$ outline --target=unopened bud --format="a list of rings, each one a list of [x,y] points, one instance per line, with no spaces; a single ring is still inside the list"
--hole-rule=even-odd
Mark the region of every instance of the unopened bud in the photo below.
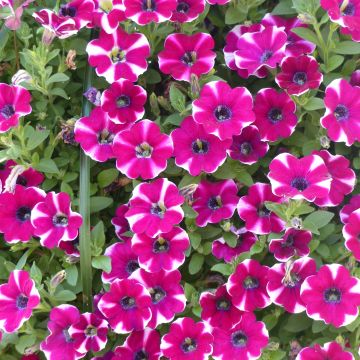
[[[21,165],[17,165],[13,167],[10,173],[5,182],[4,191],[7,192],[13,193],[15,190],[15,189],[17,182],[18,177],[25,171],[25,167]]]
[[[301,13],[303,14],[299,14],[298,17],[301,22],[305,24],[313,24],[316,20],[313,16],[307,13]]]
[[[291,227],[292,227],[299,230],[302,229],[302,222],[301,218],[297,217],[295,217],[291,219]]]
[[[21,70],[23,69],[19,70],[13,75],[11,81],[13,85],[30,84],[32,82],[32,78],[30,74],[25,70]]]
[[[89,88],[88,88],[84,94],[83,94],[88,101],[96,106],[100,106],[101,92],[96,89],[97,88],[91,87]]]
[[[159,116],[160,114],[160,110],[156,94],[154,93],[153,92],[150,96],[150,105],[152,113],[156,116]]]
[[[66,278],[66,272],[65,270],[61,270],[52,277],[50,281],[50,286],[52,289],[56,289],[58,285],[60,285]]]
[[[46,28],[45,27],[42,38],[42,43],[48,46],[51,45],[51,44],[56,36],[56,34],[52,31]]]
[[[227,221],[225,222],[221,225],[222,229],[226,232],[228,232],[232,230],[232,225],[230,221]]]
[[[196,190],[198,186],[197,184],[189,184],[189,185],[182,187],[179,191],[182,196],[184,196],[185,200],[189,203],[191,203],[193,200],[193,195]]]
[[[65,261],[70,264],[75,264],[79,262],[80,262],[80,257],[71,255],[65,257]]]
[[[24,355],[32,355],[39,351],[40,347],[39,348],[39,344],[35,344],[30,347],[27,347],[24,351]]]
[[[192,93],[193,98],[197,98],[199,96],[200,90],[200,86],[198,77],[194,74],[191,74],[190,83],[191,91],[191,95]]]
[[[320,139],[320,145],[325,149],[329,149],[330,147],[330,139],[326,136],[321,136]]]
[[[68,53],[66,57],[65,63],[68,69],[72,70],[76,70],[75,58],[77,54],[75,50],[71,49]]]

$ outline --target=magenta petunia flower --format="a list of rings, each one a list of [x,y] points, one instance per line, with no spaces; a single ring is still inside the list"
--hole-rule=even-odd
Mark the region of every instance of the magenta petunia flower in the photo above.
[[[150,307],[152,315],[150,322],[148,323],[148,327],[155,329],[158,325],[171,322],[174,319],[175,315],[184,311],[186,304],[186,299],[183,287],[180,285],[181,277],[181,273],[177,270],[169,272],[162,270],[155,273],[150,273],[142,269],[140,269],[133,274],[131,278],[135,279],[145,287],[150,294],[152,303]]]
[[[236,208],[239,199],[237,195],[238,189],[234,181],[232,180],[227,180],[215,182],[209,182],[205,180],[202,180],[194,193],[193,209],[199,214],[196,218],[196,224],[201,227],[205,226],[209,223],[218,223],[222,220],[231,218]]]
[[[234,306],[231,296],[228,293],[225,285],[221,285],[215,292],[205,292],[201,293],[199,302],[202,309],[201,316],[202,320],[206,322],[211,326],[216,328],[219,327],[229,329],[234,325],[238,323],[241,319],[243,312]]]
[[[360,280],[351,276],[348,270],[344,266],[337,264],[331,264],[322,266],[316,275],[313,275],[306,278],[301,286],[301,300],[305,303],[307,315],[314,320],[322,320],[327,324],[331,324],[336,327],[344,326],[349,324],[357,318],[359,312],[358,307],[360,304]]]
[[[116,124],[111,121],[107,113],[103,111],[99,106],[93,109],[88,117],[84,117],[75,122],[75,127],[74,131],[75,135],[75,141],[79,143],[84,152],[95,161],[104,162],[115,157],[114,152],[114,141],[115,135],[128,128],[129,124]]]
[[[115,353],[111,360],[131,360],[138,359],[155,360],[159,360],[161,355],[160,346],[160,336],[157,331],[152,329],[146,328],[145,330],[132,332],[127,338],[124,344],[115,348]]]
[[[116,209],[115,216],[112,218],[111,222],[114,227],[115,227],[115,231],[116,235],[120,241],[125,242],[131,239],[130,237],[123,235],[127,232],[130,231],[129,223],[125,217],[125,213],[127,212],[129,208],[128,205],[124,204],[125,205],[121,205]]]
[[[214,337],[214,349],[212,357],[216,360],[243,359],[254,360],[260,358],[262,350],[266,347],[269,341],[269,335],[264,323],[256,320],[255,314],[248,312],[250,313],[244,313],[240,321],[231,328],[215,328],[212,333]]]
[[[360,141],[360,126],[358,120],[358,115],[360,111],[360,87],[352,86],[344,79],[335,79],[326,87],[324,101],[326,109],[324,116],[320,120],[322,127],[326,129],[330,139],[336,142],[345,142],[348,147],[356,141]]]
[[[297,124],[296,107],[295,103],[286,92],[278,92],[272,88],[265,88],[260,90],[256,96],[254,104],[255,120],[254,124],[258,129],[262,140],[271,141],[276,141],[280,139],[289,137],[294,131]]]
[[[102,281],[105,283],[111,283],[118,279],[124,279],[129,277],[133,272],[139,268],[139,264],[137,255],[132,251],[131,246],[131,242],[129,238],[124,242],[116,243],[108,247],[105,251],[104,255],[109,257],[111,261],[111,270],[109,273],[105,272],[102,273]]]
[[[144,286],[133,279],[123,279],[121,280],[115,280],[110,286],[110,290],[102,296],[98,304],[99,309],[108,321],[111,327],[115,333],[122,334],[128,333],[134,331],[144,330],[150,320],[152,315],[150,310],[151,304],[151,296]]]
[[[7,132],[10,128],[18,126],[19,118],[28,114],[31,113],[32,109],[30,105],[31,97],[30,92],[21,86],[8,85],[0,82],[0,133]]]
[[[270,171],[268,177],[271,183],[273,193],[278,196],[282,196],[294,199],[305,199],[309,201],[313,201],[318,198],[322,198],[328,196],[332,179],[322,158],[317,155],[309,155],[299,159],[288,153],[282,153],[275,157],[271,162],[269,166]]]
[[[292,30],[296,28],[303,27],[307,28],[309,26],[303,23],[300,19],[296,17],[292,18],[285,18],[267,13],[262,19],[261,24],[265,26],[272,26],[283,27],[287,35],[287,40],[286,44],[285,53],[288,56],[292,56],[296,57],[300,56],[304,54],[310,54],[314,52],[316,45],[309,41],[302,38],[293,32]]]
[[[95,8],[95,4],[94,0],[74,0],[60,6],[58,14],[61,18],[69,18],[74,20],[77,29],[80,29],[88,25],[92,25],[93,15]]]
[[[356,42],[360,42],[360,28],[352,28],[342,27],[340,30],[340,31],[342,34],[351,36],[351,39]],[[360,17],[358,15],[357,20],[358,22],[360,18]]]
[[[149,272],[157,272],[161,270],[172,271],[181,266],[185,260],[185,251],[189,248],[190,244],[189,238],[186,232],[179,227],[175,226],[167,233],[161,233],[157,236],[153,238],[148,236],[145,234],[135,234],[132,239],[132,251],[138,256],[138,260],[141,267],[142,268]]]
[[[231,158],[238,160],[242,163],[250,165],[255,163],[266,154],[269,149],[268,143],[262,140],[259,131],[257,127],[251,125],[243,129],[240,135],[233,136],[232,140],[232,144],[229,149],[228,152]]]
[[[70,256],[73,257],[78,258],[80,257],[79,244],[79,238],[78,236],[75,240],[71,241],[60,241],[58,247],[60,248],[59,249],[63,250],[65,254]]]
[[[214,41],[210,34],[204,33],[197,33],[192,35],[178,34],[172,34],[167,37],[164,44],[164,50],[158,54],[160,71],[171,76],[176,80],[181,80],[190,82],[192,76],[200,77],[201,75],[206,74],[213,68],[215,60],[216,53],[212,51],[214,47]]]
[[[49,192],[43,200],[34,207],[31,213],[31,221],[32,225],[35,229],[34,234],[40,238],[41,245],[51,249],[58,245],[60,241],[68,241],[73,240],[77,237],[79,229],[82,223],[82,219],[81,215],[71,210],[70,196],[66,193],[62,192],[57,194],[54,192]]]
[[[360,70],[355,70],[351,75],[350,81],[350,85],[354,86],[358,86],[359,88],[360,84]]]
[[[203,322],[195,322],[192,318],[186,317],[184,318],[179,318],[173,322],[170,326],[169,332],[163,336],[161,343],[161,348],[163,356],[164,356],[170,360],[185,360],[189,358],[199,360],[207,360],[213,349],[213,337],[210,332],[208,332]]]
[[[118,170],[125,174],[128,178],[135,179],[139,177],[143,179],[151,179],[157,176],[167,168],[167,160],[172,156],[173,150],[173,143],[171,137],[162,133],[158,124],[149,120],[143,120],[133,125],[129,130],[121,132],[114,139],[113,151],[116,158],[116,166]]]
[[[238,68],[247,70],[250,75],[256,75],[256,72],[260,70],[261,67],[265,66],[269,68],[275,68],[285,56],[285,51],[287,36],[283,29],[275,26],[270,26],[265,28],[264,28],[257,32],[249,32],[242,35],[237,42],[237,50],[234,55],[235,59],[235,63]]]
[[[224,5],[230,2],[232,0],[206,0],[207,2],[208,3],[212,5]]]
[[[329,173],[332,180],[331,182],[329,194],[325,197],[316,199],[314,203],[319,206],[337,206],[342,203],[344,197],[352,192],[355,186],[356,178],[354,171],[350,167],[350,161],[341,155],[333,155],[326,150],[322,150],[320,151],[314,151],[311,153],[321,157],[324,161]]]
[[[282,238],[278,239],[271,239],[269,246],[269,251],[274,254],[274,256],[278,261],[283,262],[288,261],[291,257],[296,256],[302,257],[304,256],[308,256],[310,252],[309,244],[312,238],[312,232],[304,230],[299,230],[292,228],[287,228]]]
[[[132,196],[129,202],[129,209],[125,215],[130,225],[131,230],[137,234],[144,233],[150,237],[154,237],[160,234],[169,232],[173,227],[182,221],[184,213],[181,207],[185,199],[180,194],[176,185],[165,178],[161,178],[149,183],[142,183],[136,186],[133,191]]]
[[[14,193],[8,192],[0,194],[0,233],[4,233],[4,240],[9,243],[15,243],[19,241],[24,242],[29,241],[34,234],[34,228],[31,223],[30,219],[32,210],[36,204],[42,201],[46,195],[45,192],[35,187],[30,187],[26,188],[20,185],[16,185]]]
[[[267,201],[278,203],[282,202],[282,199],[272,193],[270,184],[258,183],[250,186],[248,190],[248,195],[241,197],[237,205],[237,209],[239,216],[245,223],[245,229],[256,234],[267,234],[271,232],[279,233],[285,228],[285,222],[274,213],[266,208],[265,203]]]
[[[126,79],[120,79],[115,82],[106,90],[102,93],[101,102],[101,107],[103,111],[107,112],[111,120],[115,123],[132,123],[142,118],[145,112],[144,105],[146,103],[147,95],[145,90],[141,86],[135,85],[130,81]]]
[[[103,319],[92,313],[85,313],[80,315],[78,322],[71,325],[68,331],[74,343],[75,350],[81,353],[86,353],[90,351],[96,352],[100,351],[105,348],[107,341],[108,326],[107,321]]]
[[[340,210],[340,218],[342,223],[345,224],[347,223],[352,212],[353,212],[360,208],[360,194],[359,194],[351,197],[350,202],[346,205]]]
[[[190,22],[198,18],[199,15],[204,12],[205,8],[205,0],[176,0],[176,7],[171,16],[170,21],[175,22],[181,23]]]
[[[96,72],[98,76],[103,76],[110,83],[123,79],[127,79],[133,82],[137,81],[139,75],[145,72],[148,65],[146,60],[150,54],[150,46],[146,37],[140,33],[134,33],[130,34],[126,32],[119,26],[115,32],[111,34],[101,31],[98,39],[93,40],[88,43],[86,50],[89,56],[88,62],[91,66],[96,68]]]
[[[295,261],[289,265],[284,263],[276,264],[269,269],[267,291],[271,299],[271,301],[277,305],[282,306],[288,313],[299,313],[305,311],[305,306],[300,297],[300,287],[304,280],[309,276],[316,274],[316,262],[311,258],[305,257]]]
[[[319,70],[319,65],[315,58],[306,55],[302,55],[297,57],[288,57],[284,58],[281,64],[281,71],[276,76],[275,80],[279,87],[286,90],[289,95],[301,95],[312,89],[318,89],[323,79],[323,75]]]
[[[355,360],[354,356],[350,352],[343,350],[343,347],[339,343],[335,342],[329,342],[324,344],[324,346],[319,346],[321,345],[316,344],[312,347],[307,347],[303,348],[297,356],[295,360],[328,360],[326,359],[333,360]]]
[[[152,22],[159,23],[169,20],[172,15],[172,13],[176,8],[177,3],[176,0],[124,0],[125,12],[125,16],[140,25],[144,25],[148,24]]]
[[[15,270],[11,272],[7,283],[0,285],[0,329],[7,333],[11,333],[15,332],[31,317],[33,309],[39,305],[40,301],[40,296],[38,291],[35,286],[35,282],[30,277],[28,271],[19,270]]]
[[[176,165],[185,169],[193,176],[198,176],[202,171],[206,173],[213,173],[223,164],[226,159],[226,151],[229,147],[231,143],[230,139],[225,140],[221,140],[216,136],[208,133],[202,124],[195,122],[192,116],[189,116],[183,120],[179,128],[172,131],[171,135],[174,145],[174,155]]]
[[[248,231],[244,228],[237,229],[232,227],[230,231],[235,234],[237,238],[235,247],[230,247],[225,241],[223,237],[222,237],[212,242],[212,252],[215,257],[219,259],[224,259],[228,263],[232,262],[233,259],[242,253],[249,251],[254,244],[257,240],[257,236],[252,232]]]
[[[252,97],[249,91],[243,87],[237,87],[233,89],[224,81],[214,81],[204,85],[200,93],[200,97],[193,102],[192,112],[194,120],[198,123],[202,124],[207,132],[215,135],[222,139],[231,139],[233,135],[239,135],[244,127],[252,123],[256,119],[252,110],[253,104]]]
[[[254,311],[255,309],[264,308],[270,305],[271,301],[269,296],[267,293],[266,288],[268,281],[268,267],[261,265],[258,261],[251,259],[245,260],[237,266],[234,273],[230,276],[226,284],[227,292],[231,295],[235,306],[242,311]]]
[[[50,319],[47,325],[50,333],[44,341],[40,345],[41,352],[44,352],[45,356],[48,360],[56,360],[60,359],[67,360],[76,360],[85,356],[86,354],[77,351],[74,346],[74,339],[70,336],[69,331],[70,326],[79,322],[80,316],[79,310],[75,306],[64,304],[53,308],[50,312]]]
[[[360,262],[360,240],[359,242],[360,234],[360,209],[357,209],[350,214],[345,225],[342,230],[345,241],[345,247],[350,251],[351,251],[356,260]]]
[[[107,33],[110,34],[116,31],[119,25],[119,22],[126,20],[125,12],[125,8],[122,0],[96,0],[99,5],[93,15],[93,23]]]

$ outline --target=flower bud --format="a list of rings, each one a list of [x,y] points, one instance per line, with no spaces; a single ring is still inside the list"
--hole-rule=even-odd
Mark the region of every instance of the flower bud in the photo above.
[[[52,289],[56,289],[58,285],[60,285],[66,278],[66,272],[65,270],[61,270],[52,277],[50,281],[50,286]]]
[[[21,69],[22,70],[18,70],[13,76],[11,80],[12,84],[14,85],[29,84],[31,83],[33,79],[32,78],[30,74],[25,70]]]
[[[330,147],[330,139],[326,136],[321,136],[320,138],[320,142],[321,146],[325,149],[329,149]]]
[[[297,217],[295,217],[291,219],[291,227],[292,227],[299,230],[302,229],[302,222],[301,218]]]
[[[96,89],[97,88],[91,87],[89,88],[88,88],[84,94],[83,94],[88,101],[96,106],[100,106],[101,92]]]

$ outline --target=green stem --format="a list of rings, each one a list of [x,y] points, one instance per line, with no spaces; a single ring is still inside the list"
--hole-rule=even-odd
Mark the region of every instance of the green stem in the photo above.
[[[90,159],[82,150],[80,153],[80,188],[79,201],[80,199],[79,209],[83,219],[83,223],[80,229],[80,270],[83,292],[83,311],[92,311],[92,276],[91,253],[90,219]],[[84,92],[91,86],[93,71],[91,67],[87,64],[84,82]],[[91,103],[84,98],[83,97],[82,113],[82,117],[89,116],[91,109]],[[94,32],[92,29],[90,39],[94,38]]]

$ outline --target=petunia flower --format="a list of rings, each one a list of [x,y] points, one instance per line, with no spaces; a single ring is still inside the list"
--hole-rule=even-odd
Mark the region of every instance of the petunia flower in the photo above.
[[[107,34],[111,34],[116,31],[119,25],[119,22],[126,20],[125,11],[125,7],[122,0],[95,0],[98,5],[93,15],[93,24],[105,31]]]
[[[351,212],[342,231],[345,241],[345,246],[353,255],[357,261],[360,261],[360,243],[359,239],[360,235],[360,209],[357,209]]]
[[[198,18],[200,14],[204,13],[205,7],[205,0],[176,0],[176,7],[173,11],[171,16],[170,21],[175,22],[181,23],[190,22]]]
[[[74,20],[76,25],[77,29],[80,29],[84,27],[92,24],[93,16],[95,9],[95,4],[94,0],[73,0],[68,3],[61,5],[59,9],[58,15],[63,18],[70,18]]]
[[[340,210],[340,218],[342,223],[345,224],[349,221],[349,217],[351,214],[353,212],[360,208],[360,194],[359,194],[351,197],[350,202],[346,205]]]
[[[127,212],[129,208],[125,203],[124,205],[120,205],[116,210],[115,215],[111,220],[112,225],[115,227],[115,233],[119,240],[123,242],[125,242],[130,239],[130,237],[123,235],[130,230],[129,224],[125,217],[125,213]]]
[[[335,342],[330,342],[326,343],[322,346],[315,344],[311,347],[304,347],[297,356],[295,360],[328,360],[355,360],[354,356],[349,352],[344,350],[342,346],[338,343],[334,341]]]

